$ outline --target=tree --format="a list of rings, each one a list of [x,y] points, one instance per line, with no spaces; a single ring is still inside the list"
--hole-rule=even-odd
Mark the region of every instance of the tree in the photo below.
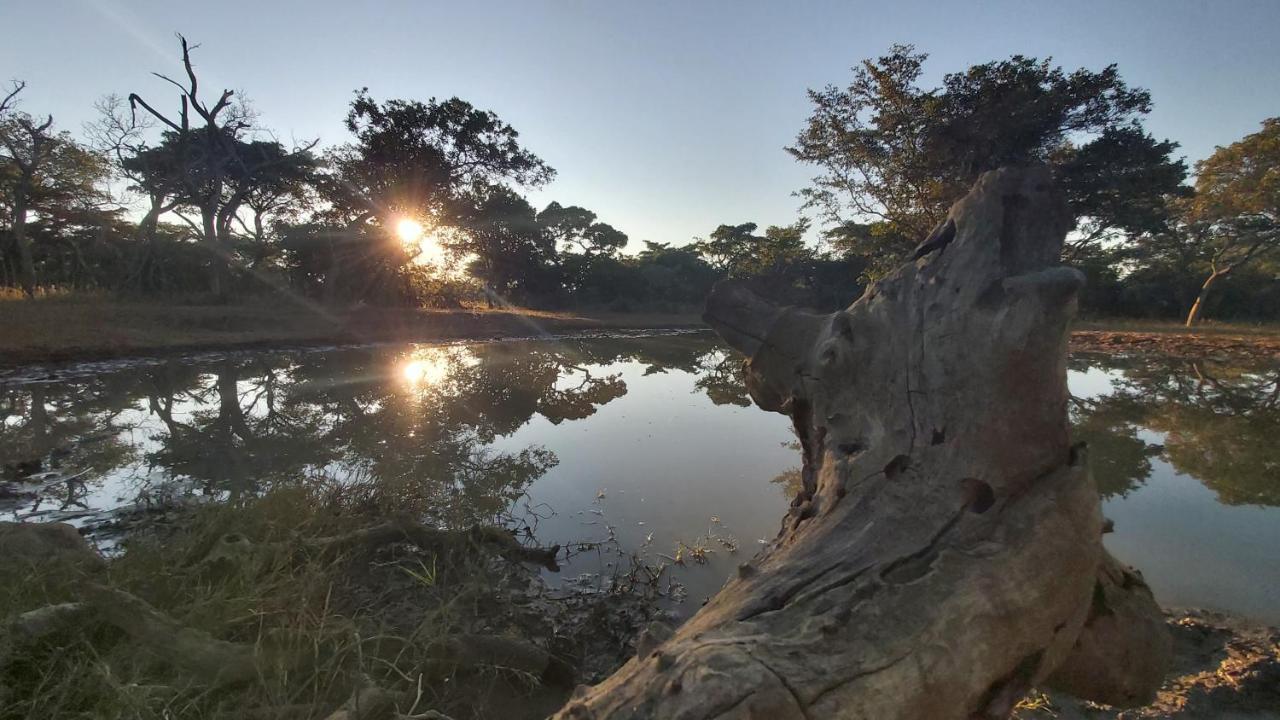
[[[804,244],[803,237],[808,228],[808,221],[803,219],[789,226],[769,226],[763,235],[755,235],[758,224],[750,222],[737,225],[720,225],[704,240],[698,241],[696,247],[708,262],[731,278],[739,278],[766,275],[781,275],[808,254],[809,250]]]
[[[1045,61],[1018,55],[946,75],[940,88],[922,89],[918,84],[927,55],[898,44],[885,56],[860,63],[849,85],[808,92],[815,110],[789,152],[800,161],[820,168],[812,186],[799,192],[808,206],[820,210],[833,239],[873,260],[872,275],[881,274],[902,258],[941,221],[951,203],[960,197],[981,173],[1002,165],[1047,162],[1052,164],[1080,226],[1068,253],[1097,243],[1116,231],[1133,233],[1154,230],[1162,224],[1164,198],[1179,193],[1186,166],[1170,157],[1177,144],[1153,139],[1142,130],[1139,118],[1151,110],[1148,92],[1127,87],[1113,64],[1098,72],[1081,69],[1069,74]]]
[[[168,179],[177,179],[176,206],[193,208],[199,215],[199,223],[186,219],[211,254],[210,290],[219,297],[226,293],[234,250],[234,225],[242,208],[256,189],[306,172],[314,163],[310,151],[316,142],[287,151],[279,142],[253,139],[248,136],[253,126],[251,113],[244,105],[233,102],[234,92],[225,89],[213,104],[200,99],[198,81],[190,56],[191,47],[184,36],[179,35],[187,83],[183,84],[161,74],[155,75],[178,88],[181,94],[179,114],[172,118],[156,109],[136,93],[127,96],[132,109],[142,108],[167,128],[159,145],[140,149],[133,157],[132,171],[155,179],[155,184],[163,184]],[[193,110],[197,117],[194,127],[190,115]]]
[[[554,242],[556,259],[562,274],[561,280],[566,292],[576,296],[591,296],[591,300],[602,300],[604,295],[616,293],[616,276],[621,269],[619,253],[629,240],[627,235],[608,224],[598,221],[596,213],[578,206],[563,206],[556,202],[552,202],[538,214],[537,221]]]
[[[151,161],[144,135],[154,127],[154,120],[148,115],[140,116],[127,109],[128,101],[116,95],[107,95],[95,103],[99,116],[96,122],[86,128],[94,148],[112,158],[115,171],[127,184],[127,190],[146,198],[147,206],[133,233],[138,249],[120,284],[121,288],[144,287],[154,289],[159,259],[156,245],[161,217],[178,207],[182,179],[174,162],[156,163]]]
[[[326,294],[332,298],[341,282],[342,268],[370,254],[394,257],[383,249],[399,219],[415,218],[436,231],[481,225],[481,207],[487,203],[505,213],[510,210],[508,198],[498,199],[511,184],[534,188],[549,182],[555,171],[518,143],[518,132],[492,112],[481,110],[456,97],[441,102],[433,98],[425,102],[395,99],[379,103],[365,89],[357,92],[345,122],[355,140],[329,153],[329,171],[321,180],[320,195],[330,206],[324,217],[331,223],[331,264],[326,277]],[[473,242],[480,246],[493,240],[489,238]],[[397,263],[408,263],[408,255]]]
[[[583,255],[615,257],[629,242],[626,234],[603,222],[598,222],[596,213],[577,206],[564,207],[557,202],[552,202],[539,213],[538,220],[557,242],[557,249],[561,251],[575,250]]]
[[[468,268],[472,276],[484,283],[490,305],[526,300],[551,293],[557,285],[554,268],[555,250],[554,241],[527,200],[508,188],[499,186],[491,189],[475,208],[473,217],[467,220],[454,244],[454,251],[474,256]]]
[[[49,131],[53,123],[51,114],[42,122],[36,122],[29,114],[13,112],[14,99],[26,86],[16,81],[13,88],[0,103],[0,143],[7,153],[0,160],[5,166],[7,202],[10,212],[10,232],[18,259],[18,279],[24,293],[28,298],[35,296],[36,275],[31,244],[27,231],[28,215],[40,175],[51,153],[56,140]]]
[[[1192,327],[1202,314],[1206,298],[1217,281],[1245,265],[1276,254],[1280,249],[1280,117],[1263,120],[1263,129],[1225,147],[1218,147],[1212,155],[1196,165],[1196,194],[1184,205],[1186,224],[1183,230],[1207,257],[1209,273],[1186,317],[1186,326]]]
[[[17,260],[17,283],[28,297],[33,296],[39,277],[45,281],[85,279],[98,273],[84,257],[85,246],[117,233],[122,223],[103,188],[110,174],[105,157],[74,141],[67,132],[53,133],[51,116],[39,123],[24,113],[14,111],[12,102],[24,86],[16,83],[6,102],[0,104],[0,131],[0,205],[5,211],[13,252]],[[70,271],[46,278],[49,269],[42,259],[55,252],[53,245],[72,258]],[[0,260],[5,260],[9,250],[0,245]]]
[[[675,248],[669,244],[645,241],[645,248],[631,262],[639,274],[641,282],[637,300],[660,298],[667,302],[688,304],[701,303],[716,280],[720,279],[721,274],[703,259],[697,247],[688,245]]]

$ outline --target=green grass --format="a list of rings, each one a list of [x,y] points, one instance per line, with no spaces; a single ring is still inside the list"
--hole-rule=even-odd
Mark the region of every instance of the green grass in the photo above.
[[[101,571],[66,563],[24,564],[23,558],[0,558],[5,578],[27,577],[24,582],[0,582],[0,620],[50,604],[83,600],[87,583],[98,583],[139,597],[181,625],[252,650],[256,669],[252,680],[225,684],[181,666],[147,644],[108,625],[89,621],[13,651],[0,642],[0,718],[121,717],[142,718],[325,717],[369,682],[398,698],[404,713],[416,698],[418,713],[430,708],[459,717],[533,717],[557,706],[570,688],[548,686],[526,668],[495,661],[464,661],[456,638],[477,636],[507,638],[541,649],[555,644],[553,628],[522,615],[508,587],[529,572],[467,544],[431,549],[401,543],[332,555],[308,549],[308,540],[336,536],[378,523],[405,503],[374,488],[331,486],[283,487],[259,497],[206,506],[180,515],[175,523],[138,531],[125,542],[124,552]]]

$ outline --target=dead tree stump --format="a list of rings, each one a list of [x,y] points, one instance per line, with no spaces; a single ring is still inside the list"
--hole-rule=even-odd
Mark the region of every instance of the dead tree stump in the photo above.
[[[1067,414],[1066,341],[1083,275],[1057,264],[1070,216],[1045,167],[1007,168],[985,174],[908,264],[872,286],[848,309],[828,315],[772,306],[738,285],[724,282],[709,297],[705,318],[729,343],[747,355],[748,386],[757,405],[792,417],[803,452],[803,487],[785,516],[779,536],[671,637],[633,659],[602,684],[578,692],[557,718],[709,720],[713,718],[864,718],[869,720],[1003,718],[1035,683],[1058,687],[1082,697],[1114,704],[1140,704],[1154,692],[1167,667],[1171,647],[1157,607],[1139,576],[1110,558],[1102,546],[1100,504],[1083,448],[1071,446]]]

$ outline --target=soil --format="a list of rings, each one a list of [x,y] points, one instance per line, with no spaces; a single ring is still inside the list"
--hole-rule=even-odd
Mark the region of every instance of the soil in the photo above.
[[[1255,361],[1280,360],[1280,336],[1269,334],[1242,334],[1105,330],[1076,330],[1071,334],[1070,349],[1076,351],[1089,351],[1116,354],[1159,354],[1181,357],[1220,360],[1246,360]]]
[[[593,313],[547,312],[523,309],[461,309],[455,310],[372,308],[368,307],[332,310],[261,305],[183,306],[105,303],[100,304],[0,301],[0,369],[33,364],[92,361],[124,358],[170,356],[195,352],[267,349],[289,346],[349,345],[382,342],[424,342],[542,336],[612,330],[704,327],[694,313]]]
[[[1049,718],[1060,720],[1144,720],[1157,718],[1175,720],[1262,720],[1280,719],[1280,630],[1256,624],[1234,617],[1203,610],[1188,610],[1171,613],[1168,622],[1175,641],[1174,667],[1153,704],[1140,708],[1124,710],[1082,702],[1069,697],[1048,694],[1024,703],[1014,716],[1019,720],[1039,720]]]

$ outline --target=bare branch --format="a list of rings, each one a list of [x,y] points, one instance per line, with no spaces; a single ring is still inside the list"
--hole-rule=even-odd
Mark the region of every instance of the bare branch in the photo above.
[[[25,81],[13,80],[13,89],[0,100],[0,115],[2,115],[16,106],[16,97],[25,89],[26,85]]]
[[[183,63],[190,82],[190,86],[189,95],[194,102],[197,96],[198,81],[190,59],[190,48],[199,46],[189,46],[187,39],[179,33],[178,35],[183,51]]]
[[[144,101],[140,96],[135,93],[131,93],[128,98],[131,109],[133,121],[136,123],[136,109],[140,104],[146,111],[169,127],[178,132],[183,132],[186,128],[178,125]],[[184,108],[183,119],[183,125],[186,126],[185,117],[185,110]]]

